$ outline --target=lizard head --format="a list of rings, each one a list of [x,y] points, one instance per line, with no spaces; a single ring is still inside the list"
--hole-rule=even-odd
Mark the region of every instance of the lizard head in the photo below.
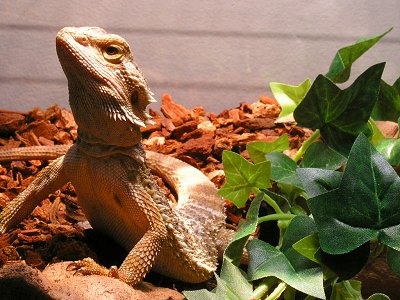
[[[71,108],[79,126],[84,126],[88,127],[90,123],[109,122],[114,121],[117,125],[113,127],[125,126],[129,125],[131,129],[137,131],[139,127],[151,123],[150,117],[145,111],[148,104],[155,101],[142,73],[136,64],[127,42],[119,36],[114,34],[109,34],[103,29],[96,27],[66,27],[59,31],[56,38],[56,49],[62,67],[68,81]],[[102,123],[96,125],[101,127]]]

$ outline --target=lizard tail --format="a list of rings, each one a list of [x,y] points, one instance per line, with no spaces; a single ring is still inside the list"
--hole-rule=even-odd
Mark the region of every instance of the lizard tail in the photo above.
[[[0,151],[0,162],[10,161],[17,160],[36,160],[51,159],[55,159],[65,154],[72,145],[54,145],[52,146],[39,146],[25,147],[5,149]]]
[[[199,242],[211,257],[221,257],[228,242],[227,236],[233,236],[225,227],[224,201],[222,197],[217,195],[217,190],[213,183],[201,171],[186,163],[178,159],[151,151],[146,151],[146,161],[148,166],[155,175],[159,176],[171,186],[178,196],[178,203],[174,210],[185,224],[187,229],[195,236],[202,237]]]
[[[223,198],[217,195],[217,190],[213,183],[199,170],[188,164],[178,159],[151,151],[146,151],[146,162],[153,173],[162,178],[171,186],[178,196],[178,200],[179,200],[177,208],[180,209],[189,204],[198,206],[209,210],[212,212],[218,212],[223,217],[223,209],[224,203]]]

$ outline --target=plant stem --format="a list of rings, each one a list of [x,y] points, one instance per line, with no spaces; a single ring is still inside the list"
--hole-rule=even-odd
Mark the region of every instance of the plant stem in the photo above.
[[[314,131],[314,132],[307,140],[303,142],[302,146],[300,147],[298,151],[293,158],[293,161],[298,162],[303,155],[311,144],[320,136],[320,130],[318,129]]]
[[[264,195],[264,199],[274,210],[277,214],[284,214],[282,210],[281,210],[279,206],[276,202],[276,201],[272,199],[272,198],[265,194]]]
[[[275,300],[279,298],[282,294],[286,288],[287,286],[288,285],[284,282],[282,282],[278,284],[278,285],[274,290],[269,296],[264,299],[267,300]]]
[[[343,283],[346,289],[347,290],[352,294],[356,294],[358,291],[352,287],[352,286],[349,280],[345,280],[344,282],[343,280]]]
[[[278,213],[276,214],[270,214],[266,216],[260,217],[258,220],[258,224],[262,223],[262,222],[278,220],[289,220],[293,219],[296,215],[283,213]]]
[[[380,256],[385,249],[386,247],[385,245],[378,242],[375,246],[376,247],[372,250],[371,257],[376,258]]]
[[[264,279],[260,285],[253,291],[252,295],[251,300],[257,300],[262,298],[268,291],[270,289],[276,284],[277,280],[277,278],[273,277],[269,277],[265,279]]]

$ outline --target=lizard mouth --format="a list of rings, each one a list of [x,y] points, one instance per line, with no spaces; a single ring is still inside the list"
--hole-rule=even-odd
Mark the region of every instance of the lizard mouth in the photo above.
[[[93,65],[89,63],[90,59],[90,55],[86,55],[86,49],[88,42],[88,38],[83,35],[84,34],[79,35],[76,33],[68,30],[68,27],[60,30],[56,37],[56,47],[57,53],[60,59],[60,62],[64,72],[68,73],[72,72],[76,73],[85,71],[89,73],[93,76],[99,77],[99,73]],[[71,67],[74,70],[70,70]]]
[[[146,126],[146,124],[147,118],[145,114],[144,107],[143,110],[140,106],[140,103],[144,102],[143,101],[141,98],[141,91],[140,91],[136,89],[132,92],[131,98],[130,96],[130,102],[134,115],[135,115],[141,119],[143,120],[143,124],[137,124],[144,127]]]

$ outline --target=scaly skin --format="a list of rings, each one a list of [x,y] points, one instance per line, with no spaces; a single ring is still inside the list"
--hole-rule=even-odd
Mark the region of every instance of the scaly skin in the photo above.
[[[219,237],[224,235],[224,216],[222,199],[216,195],[216,188],[200,171],[176,159],[152,152],[144,152],[141,142],[140,127],[151,122],[145,111],[146,106],[154,100],[140,69],[135,64],[128,45],[121,37],[107,33],[100,28],[84,27],[80,28],[63,28],[57,35],[56,42],[58,57],[68,81],[70,106],[78,126],[78,141],[74,146],[42,147],[32,147],[8,150],[0,153],[0,160],[35,158],[56,158],[28,187],[6,206],[0,214],[0,232],[4,233],[24,219],[44,198],[70,181],[75,187],[79,202],[92,226],[106,233],[127,249],[129,253],[120,267],[113,267],[109,270],[90,259],[75,262],[69,267],[83,274],[98,274],[116,277],[133,286],[141,281],[151,268],[165,275],[188,282],[201,282],[211,277],[216,269]],[[167,180],[177,192],[179,201],[177,207],[171,208],[165,196],[161,193],[147,167],[147,163],[157,173]]]

